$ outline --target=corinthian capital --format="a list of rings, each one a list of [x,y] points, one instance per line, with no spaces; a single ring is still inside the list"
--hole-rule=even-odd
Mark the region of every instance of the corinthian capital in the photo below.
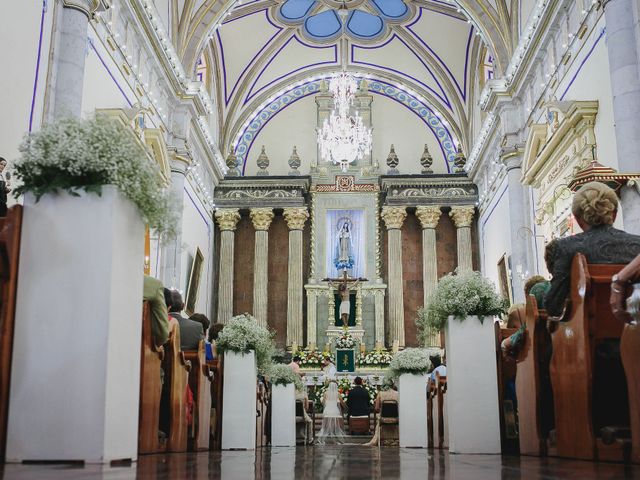
[[[309,215],[307,208],[303,207],[299,207],[297,208],[285,208],[283,214],[286,221],[290,230],[304,230],[304,225]]]
[[[416,215],[420,221],[423,229],[429,228],[434,229],[436,228],[439,221],[441,214],[441,206],[418,206],[416,210]]]
[[[467,206],[453,206],[450,212],[450,216],[453,220],[454,223],[457,228],[470,227],[472,223],[475,210],[475,207],[471,205]]]
[[[221,208],[216,210],[215,215],[216,220],[221,230],[226,230],[235,231],[238,222],[240,218],[239,210],[235,208]]]
[[[268,231],[270,225],[274,217],[273,209],[269,208],[252,208],[250,211],[250,215],[255,230]]]
[[[381,216],[385,223],[387,230],[397,229],[401,229],[404,221],[407,215],[405,207],[394,207],[386,206],[382,208]]]
[[[98,8],[100,4],[100,0],[61,0],[64,7],[78,10],[84,13],[90,17]]]

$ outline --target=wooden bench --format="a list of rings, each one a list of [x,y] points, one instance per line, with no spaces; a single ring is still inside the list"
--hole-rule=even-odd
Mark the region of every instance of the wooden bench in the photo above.
[[[496,337],[497,384],[498,382],[500,430],[501,434],[501,447],[503,453],[517,453],[517,435],[515,417],[515,404],[506,398],[509,384],[515,381],[516,367],[516,363],[513,358],[503,356],[501,348],[502,342],[517,332],[518,328],[500,328],[500,324],[496,322],[494,325]]]
[[[20,241],[23,209],[21,205],[16,205],[8,209],[7,217],[0,217],[0,464],[4,461],[5,455],[8,413],[9,394],[14,328],[16,292],[20,247]]]
[[[549,375],[547,361],[543,358],[550,347],[550,338],[546,327],[547,315],[545,310],[539,310],[534,295],[529,295],[526,300],[526,332],[523,346],[517,357],[516,390],[518,405],[519,439],[520,454],[525,455],[543,456],[547,454],[547,437],[543,423],[543,415],[552,415],[552,412],[544,411],[542,375]],[[546,368],[546,373],[542,370]]]
[[[165,375],[165,382],[169,387],[169,429],[167,441],[167,452],[186,452],[188,431],[186,408],[186,394],[191,364],[180,349],[180,331],[177,323],[171,323],[169,339],[165,347],[166,353],[163,364]]]
[[[223,390],[223,356],[217,356],[214,359],[207,362],[211,372],[213,373],[211,384],[212,412],[212,421],[210,435],[210,450],[221,450],[221,437]]]
[[[194,411],[193,442],[193,451],[209,450],[210,422],[212,397],[211,396],[211,383],[213,374],[206,362],[205,349],[204,341],[200,340],[197,351],[185,351],[185,359],[191,363],[191,369],[189,373],[189,385],[193,394],[195,404]]]
[[[140,388],[139,424],[138,441],[138,448],[139,454],[157,453],[163,451],[167,445],[161,445],[158,438],[161,394],[162,390],[161,371],[162,361],[164,357],[164,348],[156,346],[152,333],[152,326],[151,310],[148,302],[144,302],[143,307]]]
[[[627,389],[623,374],[614,368],[608,369],[606,375],[598,375],[596,369],[603,369],[603,364],[595,365],[597,348],[606,348],[620,339],[624,325],[613,316],[609,304],[611,276],[621,269],[621,265],[588,264],[583,254],[577,254],[572,261],[570,296],[570,305],[565,316],[566,321],[559,322],[556,330],[552,335],[553,351],[550,369],[554,400],[557,455],[563,457],[596,460],[623,460],[623,446],[618,442],[606,446],[599,438],[602,427],[610,425],[611,417],[629,412],[626,396],[621,394]],[[599,400],[602,404],[598,405],[594,394],[606,396],[606,401]],[[606,379],[609,385],[598,384]],[[621,381],[616,380],[621,375]]]
[[[640,463],[640,324],[631,325],[627,324],[624,328],[621,339],[621,355],[626,375],[629,397],[630,422],[632,443],[631,460],[635,463]]]

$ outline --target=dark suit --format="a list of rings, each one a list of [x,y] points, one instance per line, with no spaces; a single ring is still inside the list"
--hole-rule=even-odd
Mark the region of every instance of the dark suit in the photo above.
[[[558,316],[562,313],[565,301],[568,297],[570,286],[571,263],[576,253],[584,254],[588,263],[599,264],[627,264],[640,253],[640,236],[630,234],[607,225],[593,227],[588,231],[557,240],[557,245],[554,259],[551,286],[545,297],[545,307],[550,316]]]
[[[365,416],[369,414],[370,405],[369,402],[369,395],[365,389],[361,386],[355,385],[349,392],[347,399],[348,412],[349,416]]]
[[[173,312],[169,314],[177,320],[180,328],[181,350],[197,350],[199,342],[204,339],[204,334],[202,324],[198,322],[183,317],[178,313]]]

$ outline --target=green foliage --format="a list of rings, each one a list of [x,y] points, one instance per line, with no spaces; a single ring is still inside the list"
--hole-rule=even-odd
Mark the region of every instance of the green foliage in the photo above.
[[[20,184],[15,190],[16,196],[29,192],[33,194],[37,201],[45,194],[64,191],[78,197],[80,191],[101,195],[102,185],[114,185],[137,206],[145,222],[160,233],[174,234],[176,226],[175,202],[169,191],[165,189],[159,174],[157,165],[151,161],[130,130],[106,117],[100,116],[89,120],[66,118],[44,125],[42,130],[26,135],[19,149],[22,156],[14,164],[14,170]]]
[[[443,330],[450,315],[458,320],[463,321],[469,316],[477,315],[482,322],[485,316],[497,316],[505,314],[508,307],[508,301],[497,294],[493,284],[478,272],[463,272],[456,275],[450,274],[441,278],[435,290],[428,300],[427,307],[419,310],[416,322],[423,340],[430,328],[439,331]]]
[[[283,385],[294,384],[297,391],[301,391],[305,388],[299,375],[292,370],[288,365],[282,364],[272,364],[266,371],[266,375],[271,383],[274,385]]]

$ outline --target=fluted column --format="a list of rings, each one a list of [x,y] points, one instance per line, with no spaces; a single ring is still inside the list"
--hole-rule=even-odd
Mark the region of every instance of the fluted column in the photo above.
[[[287,303],[287,345],[303,345],[303,256],[302,248],[303,230],[305,222],[309,215],[307,209],[303,207],[301,208],[284,208],[284,216],[289,228],[288,296]]]
[[[269,227],[274,217],[273,209],[269,208],[251,208],[250,213],[255,232],[254,269],[253,292],[253,315],[262,326],[267,326],[267,318],[268,296],[267,284],[268,280],[268,233]]]
[[[317,295],[315,290],[311,289],[307,291],[307,348],[315,348],[317,344]]]
[[[385,223],[388,233],[387,239],[388,255],[388,270],[389,312],[390,332],[389,339],[391,343],[397,342],[398,346],[403,347],[405,343],[404,326],[403,274],[402,261],[402,234],[401,229],[407,214],[405,207],[390,207],[383,207],[381,216]]]
[[[640,53],[638,49],[638,0],[603,0],[602,4],[605,13],[606,29],[606,44],[608,51],[608,61],[611,83],[618,166],[619,173],[637,173],[640,154],[640,96],[640,82],[639,71]],[[640,197],[634,186],[623,186],[620,191],[622,209],[625,231],[640,235]]]
[[[423,306],[427,306],[429,298],[435,289],[438,279],[437,259],[436,236],[436,230],[441,214],[441,206],[418,206],[416,210],[416,215],[420,221],[422,228],[422,249],[423,271]],[[439,346],[439,333],[433,329],[428,330],[430,331],[425,332],[426,346]]]
[[[384,335],[384,291],[380,289],[375,291],[375,306],[374,304],[375,312],[375,344],[376,348],[381,348],[385,346]]]
[[[235,230],[240,219],[239,210],[234,208],[222,208],[216,210],[215,217],[221,231],[219,262],[218,291],[218,309],[217,322],[225,324],[233,317],[233,288],[234,266],[234,250]]]
[[[49,112],[55,117],[63,117],[67,116],[80,117],[82,102],[89,18],[99,5],[99,0],[62,0],[57,20],[58,24],[53,52],[50,94],[52,108]]]
[[[457,249],[458,271],[472,271],[473,267],[472,262],[472,250],[471,229],[475,208],[471,205],[469,206],[455,206],[451,208],[450,215],[457,229]]]

